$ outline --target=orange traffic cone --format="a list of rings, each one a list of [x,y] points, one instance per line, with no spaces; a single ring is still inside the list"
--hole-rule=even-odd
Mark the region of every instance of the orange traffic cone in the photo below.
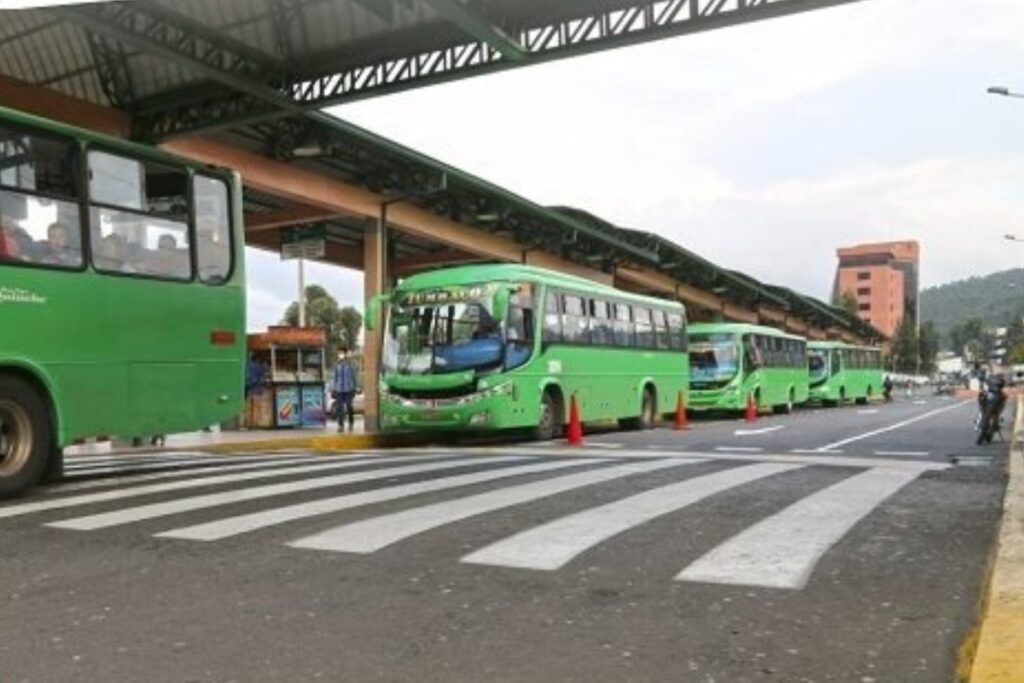
[[[749,394],[745,412],[745,422],[756,422],[758,417],[757,408],[753,393]]]
[[[568,445],[577,446],[583,444],[583,433],[579,410],[576,402],[575,394],[571,395],[569,421],[567,432],[567,441]]]
[[[675,413],[674,430],[688,430],[690,427],[688,423],[683,392],[679,391],[677,397],[677,404]]]

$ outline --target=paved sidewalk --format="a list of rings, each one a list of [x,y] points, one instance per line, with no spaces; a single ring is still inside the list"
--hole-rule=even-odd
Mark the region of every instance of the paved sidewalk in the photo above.
[[[107,441],[83,444],[65,449],[65,455],[70,458],[75,456],[120,453],[139,453],[172,450],[220,450],[237,447],[253,447],[270,442],[281,442],[283,446],[288,442],[335,436],[339,434],[336,423],[330,421],[325,429],[291,429],[269,430],[263,429],[232,431],[223,431],[218,427],[213,427],[209,433],[201,431],[168,435],[165,444],[160,446],[151,446],[147,443],[143,447],[134,448],[121,441]],[[363,418],[357,415],[354,431],[346,434],[364,434]]]

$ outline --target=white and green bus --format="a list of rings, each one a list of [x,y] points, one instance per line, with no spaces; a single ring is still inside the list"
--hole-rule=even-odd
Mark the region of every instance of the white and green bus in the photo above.
[[[686,405],[694,411],[711,410],[739,411],[745,408],[751,396],[759,411],[771,409],[780,412],[791,412],[795,405],[805,403],[809,395],[806,340],[769,327],[737,323],[693,323],[688,330],[690,366],[690,402]]]
[[[402,281],[388,297],[381,384],[381,422],[383,430],[417,430],[480,431],[529,427],[537,438],[548,439],[558,435],[568,420],[570,400],[575,397],[583,422],[617,420],[626,428],[649,428],[660,415],[673,411],[680,394],[685,398],[688,373],[685,308],[679,303],[633,294],[577,277],[521,264],[459,266],[416,275]]]
[[[856,346],[836,341],[814,341],[809,343],[808,358],[811,388],[811,399],[829,405],[836,405],[852,400],[859,404],[864,404],[881,394],[883,381],[882,357],[879,348]]]

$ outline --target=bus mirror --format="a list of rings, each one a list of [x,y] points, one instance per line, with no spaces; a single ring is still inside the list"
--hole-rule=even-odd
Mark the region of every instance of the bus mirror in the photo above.
[[[504,321],[508,313],[511,290],[506,288],[499,288],[495,295],[494,302],[494,308],[493,317],[499,321]]]
[[[367,304],[365,320],[365,326],[367,331],[372,331],[376,329],[378,321],[380,317],[382,305],[387,304],[390,300],[390,294],[380,294],[371,297]]]

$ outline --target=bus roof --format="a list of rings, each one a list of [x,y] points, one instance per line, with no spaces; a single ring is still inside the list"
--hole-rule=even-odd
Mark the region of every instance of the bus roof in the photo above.
[[[618,289],[592,280],[539,267],[512,263],[477,264],[437,269],[411,276],[401,281],[396,287],[396,291],[423,289],[456,285],[465,285],[496,281],[521,282],[531,282],[578,290],[588,294],[604,296],[661,306],[676,307],[682,311],[685,307],[678,301],[645,296]]]
[[[808,346],[811,349],[854,349],[880,351],[879,347],[863,346],[849,344],[845,342],[828,340],[830,341],[809,341]]]
[[[711,334],[715,333],[730,334],[738,334],[749,333],[805,341],[804,337],[788,333],[772,327],[743,323],[720,322],[722,323],[691,323],[687,329],[687,334]]]

